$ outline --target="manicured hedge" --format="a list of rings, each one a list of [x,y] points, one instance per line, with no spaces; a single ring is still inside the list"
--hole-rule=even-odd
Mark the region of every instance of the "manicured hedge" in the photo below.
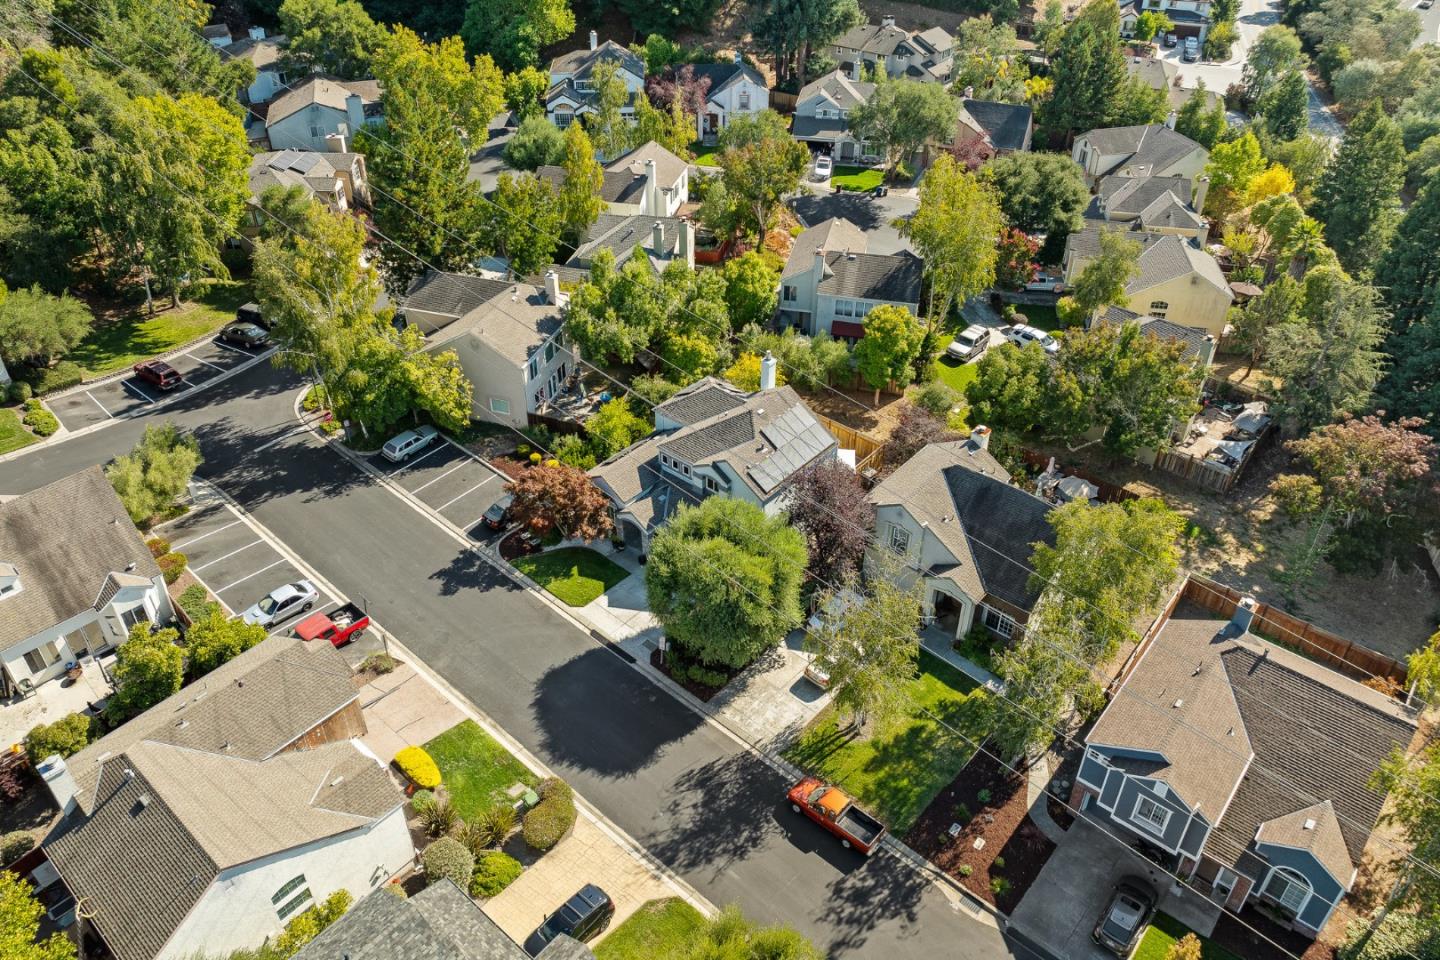
[[[188,565],[188,558],[184,553],[171,552],[158,557],[156,561],[162,573],[167,584],[172,584],[177,581]]]
[[[487,851],[477,859],[469,890],[473,897],[493,897],[499,894],[521,875],[523,868],[518,860],[500,851]]]
[[[422,864],[427,881],[431,884],[447,876],[463,889],[468,889],[475,867],[475,857],[461,842],[452,837],[440,837],[429,845],[422,855]]]
[[[48,437],[57,432],[60,426],[58,419],[48,410],[43,407],[38,399],[32,399],[25,402],[26,412],[23,417],[23,421],[37,436]]]
[[[420,746],[408,746],[397,753],[394,762],[398,769],[421,789],[432,790],[441,783],[441,775],[438,767],[428,753]]]
[[[8,865],[31,851],[36,846],[36,840],[33,834],[26,831],[16,831],[0,836],[0,866]]]
[[[26,371],[26,378],[31,384],[35,393],[43,395],[77,385],[83,381],[83,371],[76,363],[69,361],[63,361],[43,371]]]
[[[548,778],[536,787],[541,801],[525,815],[523,822],[523,835],[526,842],[532,849],[543,853],[553,848],[573,827],[577,813],[571,788],[563,781],[557,778]]]
[[[98,738],[100,734],[99,725],[94,717],[76,712],[66,715],[50,723],[38,724],[29,731],[24,740],[26,750],[32,762],[37,765],[53,753],[63,757],[71,756]]]

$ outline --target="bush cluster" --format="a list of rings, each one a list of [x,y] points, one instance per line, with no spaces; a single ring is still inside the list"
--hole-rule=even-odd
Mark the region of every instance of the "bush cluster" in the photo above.
[[[702,686],[713,688],[723,687],[728,681],[728,675],[722,671],[708,668],[698,664],[690,664],[675,667],[676,678]]]
[[[38,399],[30,399],[25,402],[26,412],[23,417],[23,422],[39,437],[49,437],[58,431],[60,425],[58,419],[48,410],[43,407]]]
[[[34,392],[43,395],[80,384],[83,380],[83,372],[77,364],[71,361],[62,361],[49,368],[29,375],[29,379]]]
[[[400,772],[422,789],[432,790],[441,783],[441,775],[437,765],[425,750],[418,746],[407,746],[397,753],[393,761]]]
[[[170,541],[162,537],[157,536],[146,540],[146,545],[153,557],[157,559],[171,551],[171,545]]]
[[[8,398],[11,403],[19,404],[30,400],[33,395],[33,387],[27,382],[16,380],[11,382],[8,388]]]
[[[219,604],[215,601],[209,599],[209,593],[205,587],[197,583],[191,585],[184,590],[178,598],[177,603],[188,619],[193,623],[206,619],[213,612],[219,609]]]
[[[517,821],[517,814],[513,807],[503,804],[495,804],[480,811],[457,831],[456,835],[479,859],[487,849],[500,846],[514,829]]]
[[[475,858],[465,846],[453,837],[444,836],[436,840],[427,847],[421,857],[423,869],[428,882],[432,883],[447,877],[451,879],[462,889],[468,889],[475,869]]]
[[[184,572],[188,564],[188,558],[185,554],[172,551],[157,558],[157,563],[167,584],[174,584]]]
[[[7,865],[28,853],[35,847],[36,843],[35,837],[30,833],[22,830],[8,833],[0,837],[0,866]]]
[[[563,781],[557,778],[548,778],[538,786],[537,791],[541,799],[525,816],[523,822],[523,836],[528,846],[541,853],[549,851],[565,836],[574,825],[577,813],[571,788]]]
[[[37,765],[50,755],[57,754],[62,757],[71,756],[98,738],[100,734],[98,722],[94,717],[79,713],[71,713],[52,722],[39,724],[32,728],[24,739],[25,748],[32,762]]]
[[[378,674],[387,674],[393,671],[397,665],[396,660],[388,654],[382,652],[369,655],[361,662],[360,668],[362,672],[370,672]]]
[[[475,897],[494,897],[500,893],[521,875],[523,868],[518,860],[500,851],[487,851],[477,858],[469,887],[470,894]]]

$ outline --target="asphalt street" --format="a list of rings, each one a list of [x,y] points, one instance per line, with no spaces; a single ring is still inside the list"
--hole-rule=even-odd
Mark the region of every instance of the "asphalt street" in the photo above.
[[[0,463],[0,494],[17,494],[125,452],[147,423],[163,417],[196,434],[206,460],[198,474],[222,489],[311,566],[351,598],[364,596],[379,623],[533,752],[565,777],[603,813],[716,904],[736,902],[753,918],[793,923],[834,957],[973,959],[1032,956],[890,855],[859,859],[781,803],[786,783],[771,768],[536,598],[493,569],[468,547],[306,432],[298,432],[291,411],[300,380],[261,364],[200,394],[181,398],[157,416],[142,416]]]

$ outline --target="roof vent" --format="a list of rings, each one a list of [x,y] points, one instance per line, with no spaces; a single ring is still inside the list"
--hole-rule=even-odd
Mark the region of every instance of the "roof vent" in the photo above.
[[[137,568],[137,563],[133,561],[126,565],[125,572],[132,572]]]
[[[1202,672],[1204,668],[1204,664],[1203,660],[1199,661],[1192,672],[1191,676],[1198,676]]]
[[[221,744],[220,748],[222,752],[230,752],[233,748],[231,742],[226,741]]]
[[[187,728],[189,724],[188,719],[183,719],[183,718],[175,723],[175,727],[178,729],[182,729]]]
[[[137,804],[142,808],[147,807],[153,800],[152,796],[147,792],[140,795],[137,800]]]
[[[1303,824],[1303,829],[1307,830],[1307,831],[1316,829],[1317,821],[1312,818],[1307,818]]]
[[[123,771],[123,777],[127,780],[133,780],[135,776],[135,772],[130,768],[125,768]]]
[[[1176,699],[1172,705],[1173,708],[1178,709],[1183,706],[1184,702],[1183,698],[1179,698],[1181,699]]]

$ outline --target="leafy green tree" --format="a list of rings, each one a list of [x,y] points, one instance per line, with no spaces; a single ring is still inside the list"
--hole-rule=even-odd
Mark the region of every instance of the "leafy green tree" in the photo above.
[[[527,120],[545,115],[542,99],[549,86],[549,77],[547,72],[533,66],[526,66],[505,76],[504,87],[506,106],[522,124]]]
[[[899,225],[901,234],[911,240],[924,260],[930,287],[929,321],[933,326],[945,322],[952,306],[993,286],[998,255],[996,244],[1005,223],[996,189],[969,172],[946,153],[936,159],[920,184],[919,206],[914,215]]]
[[[726,285],[725,299],[732,326],[739,328],[751,323],[765,325],[773,315],[778,299],[779,272],[765,255],[756,251],[749,251],[727,262],[723,269]]]
[[[652,432],[650,423],[638,415],[628,399],[620,397],[603,404],[585,420],[585,429],[598,460],[606,460]]]
[[[893,172],[899,165],[911,163],[917,151],[931,141],[947,142],[954,137],[958,115],[958,101],[938,84],[899,78],[879,85],[869,99],[850,110],[850,125],[863,139],[884,149],[887,169]]]
[[[831,460],[811,465],[795,476],[787,512],[791,523],[805,535],[810,560],[809,575],[820,583],[835,584],[850,582],[857,573],[875,527],[875,509],[868,497],[868,492],[854,471],[839,461]]]
[[[1292,140],[1279,142],[1270,136],[1263,145],[1265,156],[1273,162],[1281,164],[1290,170],[1296,181],[1296,196],[1301,202],[1309,204],[1313,198],[1313,191],[1322,176],[1331,156],[1332,148],[1330,139],[1310,133],[1303,133]]]
[[[240,618],[231,619],[218,609],[212,609],[207,617],[193,624],[186,632],[185,645],[188,652],[189,667],[192,677],[203,676],[231,659],[263,641],[267,635],[265,627],[246,623]]]
[[[1380,397],[1386,409],[1398,415],[1423,417],[1429,422],[1425,429],[1433,435],[1440,435],[1440,378],[1435,377],[1435,370],[1440,369],[1440,306],[1433,306],[1428,314],[1393,335],[1388,350],[1394,363],[1380,388]]]
[[[84,303],[68,296],[55,297],[45,293],[38,286],[6,292],[0,283],[0,359],[11,365],[25,361],[43,361],[62,356],[82,340],[92,329],[93,318],[90,310]]]
[[[1405,173],[1405,154],[1399,128],[1378,103],[1373,103],[1355,118],[1347,128],[1339,149],[1316,190],[1317,216],[1325,223],[1325,237],[1344,266],[1352,272],[1372,267],[1385,249],[1398,218],[1399,192]]]
[[[1241,308],[1231,308],[1230,321],[1234,328],[1233,343],[1248,354],[1247,377],[1264,355],[1270,332],[1280,326],[1297,321],[1302,301],[1302,290],[1298,282],[1286,274],[1282,274],[1258,296]]]
[[[566,155],[565,133],[548,120],[542,113],[525,119],[504,147],[503,156],[505,163],[516,170],[533,171],[543,165],[559,165]],[[572,124],[570,128],[581,129],[578,124]]]
[[[657,6],[644,0],[617,0],[616,7],[623,12],[638,34],[658,33],[679,34],[689,33],[703,35],[707,33],[712,17],[720,5],[719,0],[681,0],[666,6]]]
[[[865,19],[857,0],[838,0],[826,3],[817,3],[812,0],[767,0],[760,5],[753,32],[756,39],[764,41],[764,48],[774,55],[777,81],[796,90],[806,85],[806,70],[813,51],[822,51],[834,40],[850,29],[864,23]]]
[[[1125,306],[1129,303],[1125,288],[1139,273],[1138,259],[1141,252],[1140,243],[1128,237],[1120,230],[1104,230],[1099,234],[1099,254],[1084,265],[1075,281],[1070,295],[1079,316],[1091,317],[1107,306]]]
[[[759,507],[738,499],[711,496],[695,507],[684,506],[653,538],[644,574],[650,607],[669,637],[686,655],[704,663],[739,668],[748,664],[803,621],[800,591],[807,560],[804,537],[781,516],[769,517]]]
[[[266,240],[287,239],[293,230],[302,229],[310,210],[315,202],[309,188],[294,184],[286,186],[276,184],[264,189],[259,198],[259,237]]]
[[[601,158],[607,161],[612,160],[634,146],[629,122],[621,111],[630,101],[630,94],[622,78],[618,75],[619,67],[615,62],[603,61],[593,67],[591,78],[595,100],[595,109],[588,121],[591,138]]]
[[[1079,622],[1063,616],[1078,604],[1060,599],[1049,603],[1032,615],[1019,642],[1006,647],[996,659],[996,672],[1003,678],[1006,688],[1005,697],[993,700],[990,734],[1001,756],[1019,758],[1034,755],[1050,743],[1064,726],[1066,717],[1079,693],[1090,683],[1090,665],[1079,656],[1084,643]]]
[[[595,151],[590,139],[580,124],[572,123],[565,131],[563,139],[563,152],[560,164],[565,172],[565,178],[558,195],[559,210],[562,223],[562,235],[567,243],[575,247],[606,207],[600,194],[603,181],[603,170],[595,158]]]
[[[633,257],[617,269],[612,250],[597,250],[589,276],[572,294],[566,316],[567,329],[584,356],[597,363],[613,361],[632,363],[640,351],[648,347],[666,318],[654,292],[659,283],[648,265]]]
[[[64,758],[73,755],[100,737],[102,730],[97,718],[83,713],[70,713],[50,723],[37,724],[25,735],[24,746],[33,765],[38,765],[51,755],[58,755]]]
[[[891,383],[909,383],[914,361],[919,355],[924,339],[924,332],[918,319],[903,307],[887,304],[872,309],[865,319],[865,334],[853,349],[852,355],[857,368],[866,381],[875,391],[874,403],[878,404],[880,390]]]
[[[1090,197],[1079,166],[1065,154],[1044,152],[1020,152],[996,158],[982,169],[981,178],[995,187],[1002,212],[1010,225],[1031,234],[1047,233],[1046,248],[1053,251],[1061,250],[1068,235],[1083,226],[1083,213],[1089,203]]]
[[[787,121],[771,109],[757,113],[733,117],[720,134],[718,163],[723,171],[723,182],[728,200],[741,212],[741,227],[751,235],[763,239],[772,227],[784,196],[799,188],[810,161],[809,149],[789,136]]]
[[[1383,370],[1383,355],[1378,351],[1385,332],[1385,314],[1377,291],[1369,285],[1350,278],[1335,266],[1309,270],[1303,282],[1303,297],[1298,319],[1272,327],[1264,348],[1269,357],[1269,372],[1280,381],[1273,391],[1277,412],[1302,430],[1334,421],[1343,413],[1355,413],[1367,408]]]
[[[1266,164],[1261,152],[1259,142],[1253,133],[1248,130],[1235,140],[1215,144],[1204,174],[1209,177],[1211,185],[1204,211],[1222,220],[1226,219],[1241,207],[1251,180],[1265,170]]]
[[[480,236],[483,244],[508,260],[511,273],[518,276],[529,276],[541,271],[553,261],[565,227],[560,198],[553,184],[532,174],[503,172],[499,176],[490,204],[481,210]]]
[[[908,586],[901,586],[899,563],[888,559],[880,570],[868,578],[861,594],[844,587],[824,590],[817,604],[821,625],[807,634],[806,644],[819,666],[829,674],[833,704],[849,715],[857,729],[873,731],[885,729],[911,702],[910,686],[918,674],[919,632],[923,593],[919,580],[912,580]]]
[[[1155,88],[1137,76],[1127,76],[1117,92],[1110,119],[1110,124],[1116,126],[1142,125],[1162,122],[1167,118],[1170,108],[1166,91]]]
[[[1391,313],[1392,329],[1400,335],[1432,312],[1440,286],[1440,250],[1435,241],[1440,234],[1440,176],[1434,176],[1400,220],[1390,247],[1375,266],[1375,283],[1383,292]],[[0,304],[0,340],[3,340],[4,307]]]
[[[1293,140],[1307,131],[1309,122],[1309,90],[1304,74],[1296,70],[1286,74],[1256,101],[1256,113],[1263,118],[1270,133],[1282,141]]]
[[[952,89],[960,91],[970,88],[977,99],[1023,104],[1026,98],[1026,82],[1029,78],[1029,71],[1019,45],[1014,28],[1009,22],[995,20],[989,15],[982,15],[963,20],[956,31],[953,46]]]
[[[508,71],[535,66],[541,50],[569,36],[575,31],[576,21],[568,0],[468,0],[460,32],[471,55],[489,54],[499,66]]]
[[[635,98],[633,125],[631,129],[631,143],[636,147],[651,140],[681,157],[689,157],[689,145],[695,140],[696,120],[694,115],[686,111],[682,97],[674,97],[664,108],[654,105],[648,96],[639,93]]]
[[[191,435],[181,433],[175,423],[167,422],[146,427],[141,439],[130,453],[119,456],[106,467],[106,475],[132,520],[138,524],[166,511],[184,494],[196,468],[203,462],[196,439]]]
[[[284,0],[277,9],[280,26],[288,41],[285,51],[286,70],[300,77],[312,72],[331,74],[345,80],[360,80],[370,76],[376,56],[388,40],[385,28],[374,21],[357,0]]]
[[[1051,382],[1052,372],[1050,358],[1038,344],[1029,344],[1023,349],[1007,342],[987,351],[976,365],[976,376],[966,388],[966,397],[971,409],[970,419],[976,423],[982,423],[1018,434],[1028,433],[1046,422],[1050,409]]]
[[[1148,10],[1141,13],[1137,20],[1134,32],[1135,38],[1143,42],[1149,42],[1158,34],[1163,34],[1174,30],[1174,23],[1164,13]]]
[[[180,690],[184,672],[184,652],[178,644],[179,632],[172,628],[152,629],[152,624],[141,622],[133,626],[125,643],[118,648],[113,669],[115,688],[106,706],[106,714],[112,722],[122,722],[146,710]]]
[[[0,954],[8,960],[74,960],[76,953],[75,943],[62,932],[56,932],[41,940],[40,925],[46,909],[35,896],[35,889],[28,879],[9,871],[0,871]]]
[[[1052,75],[1054,87],[1051,99],[1041,106],[1039,121],[1047,136],[1065,139],[1067,146],[1075,133],[1110,125],[1123,101],[1121,94],[1128,74],[1118,40],[1118,5],[1100,0],[1090,0],[1064,31],[1053,59]]]
[[[1242,80],[1246,100],[1254,104],[1263,99],[1273,86],[1290,74],[1303,71],[1309,62],[1303,51],[1300,38],[1291,27],[1279,23],[1263,31],[1248,50]]]
[[[1179,111],[1175,127],[1176,131],[1202,145],[1208,150],[1213,150],[1227,126],[1223,103],[1217,100],[1213,108],[1207,107],[1209,96],[1202,78]]]
[[[1433,705],[1440,696],[1440,630],[1436,631],[1424,645],[1408,654],[1406,660],[1406,675],[1410,690],[1416,700],[1422,704]]]
[[[1419,916],[1432,944],[1438,920],[1436,905],[1440,900],[1440,882],[1435,873],[1440,860],[1436,837],[1440,837],[1440,808],[1433,799],[1440,787],[1440,744],[1432,743],[1412,758],[1399,746],[1371,777],[1370,788],[1383,795],[1388,795],[1387,808],[1380,819],[1398,830],[1412,848],[1411,856],[1419,862],[1409,866],[1393,898],[1393,906],[1412,908]]]

